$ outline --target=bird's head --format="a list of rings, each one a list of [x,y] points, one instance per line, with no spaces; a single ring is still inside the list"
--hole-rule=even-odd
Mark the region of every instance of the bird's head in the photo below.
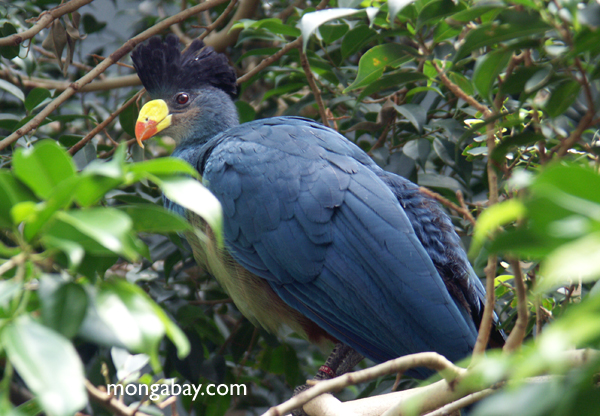
[[[187,141],[205,141],[222,131],[238,124],[238,115],[232,99],[237,95],[236,71],[229,65],[226,57],[214,51],[212,47],[206,47],[200,39],[193,41],[185,51],[181,52],[178,37],[168,36],[164,42],[156,37],[137,47],[131,55],[134,66],[144,86],[152,99],[142,107],[135,128],[136,139],[139,145],[143,147],[142,141],[150,138],[159,133],[171,136],[178,144]]]

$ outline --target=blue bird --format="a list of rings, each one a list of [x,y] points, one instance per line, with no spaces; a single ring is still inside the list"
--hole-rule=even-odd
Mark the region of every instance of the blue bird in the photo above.
[[[182,53],[177,38],[168,36],[164,42],[154,37],[133,52],[132,59],[140,79],[153,100],[142,106],[136,126],[138,144],[159,133],[170,136],[178,143],[173,155],[190,163],[202,176],[203,183],[219,200],[223,208],[225,250],[218,250],[214,242],[187,235],[196,259],[214,275],[244,315],[254,323],[274,333],[287,326],[316,344],[328,340],[340,343],[337,352],[354,358],[329,361],[320,371],[325,378],[350,370],[363,356],[381,362],[412,353],[434,351],[454,361],[467,357],[474,347],[486,292],[470,265],[449,218],[434,201],[419,191],[419,187],[406,179],[381,169],[362,150],[337,132],[305,118],[276,117],[240,124],[233,100],[237,94],[236,74],[225,58],[197,39]],[[188,218],[212,237],[210,229],[201,220],[167,199],[166,206]],[[416,368],[411,374],[422,377],[431,374],[426,368]]]

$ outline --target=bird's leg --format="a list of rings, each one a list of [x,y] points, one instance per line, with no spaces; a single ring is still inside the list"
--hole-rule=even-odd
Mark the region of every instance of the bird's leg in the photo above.
[[[314,380],[328,380],[344,374],[352,370],[364,357],[352,348],[338,342],[323,366],[321,366],[314,378]],[[306,390],[312,386],[310,385],[306,384],[296,388],[294,391],[294,396]],[[293,416],[307,416],[302,408],[297,408],[292,413]]]

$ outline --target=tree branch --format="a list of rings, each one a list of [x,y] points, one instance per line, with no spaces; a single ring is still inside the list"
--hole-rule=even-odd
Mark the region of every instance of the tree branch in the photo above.
[[[106,70],[110,66],[121,59],[125,55],[133,50],[137,45],[153,35],[158,33],[167,28],[171,25],[182,21],[193,15],[225,2],[227,0],[210,0],[190,8],[158,23],[145,31],[126,42],[119,48],[87,74],[77,81],[72,83],[66,90],[50,103],[32,119],[23,126],[0,142],[0,150],[4,149],[24,135],[36,129],[43,120],[76,92]]]
[[[238,21],[245,18],[249,18],[253,17],[260,2],[260,0],[241,0],[239,5],[235,13],[228,24],[224,28],[217,32],[212,32],[206,39],[208,44],[214,47],[214,49],[220,52],[224,51],[229,46],[233,45],[236,41],[241,30],[242,29],[231,30],[231,27]],[[209,27],[215,25],[215,27],[222,22],[221,16],[213,22]]]
[[[25,40],[32,38],[42,30],[44,29],[55,20],[66,14],[76,11],[83,6],[92,2],[92,0],[73,0],[58,6],[51,10],[42,12],[38,17],[35,25],[29,29],[23,32],[10,35],[6,37],[0,38],[0,46],[16,46],[21,44]]]
[[[513,270],[517,301],[517,319],[513,328],[503,348],[503,351],[508,353],[517,349],[522,343],[525,338],[528,320],[528,314],[526,290],[520,264],[518,259],[512,257],[508,259]]]
[[[322,100],[321,94],[316,84],[306,55],[303,50],[301,46],[298,46],[300,57],[301,64],[305,73],[307,80],[312,91],[318,106],[322,124],[329,128],[329,123],[327,117],[324,104]]]
[[[351,373],[329,380],[319,381],[312,387],[283,403],[268,410],[263,416],[281,416],[294,409],[302,406],[306,403],[318,396],[332,391],[336,391],[345,387],[371,380],[384,375],[407,371],[412,368],[423,366],[438,371],[447,382],[451,384],[467,370],[455,365],[444,357],[439,354],[432,352],[424,352],[401,357],[367,369]]]
[[[455,204],[451,201],[441,195],[426,188],[421,186],[419,189],[420,192],[425,194],[431,198],[439,202],[445,206],[455,211],[463,216],[468,220],[474,225],[477,224],[475,220],[468,209],[464,206],[459,206]],[[463,199],[462,198],[462,192],[460,197],[459,200]],[[457,197],[459,192],[461,192],[457,190]],[[463,205],[465,200],[462,200]]]
[[[132,97],[117,110],[114,112],[102,122],[99,124],[83,138],[69,149],[69,153],[73,155],[83,148],[91,139],[101,131],[110,123],[124,110],[129,106],[138,100],[145,91],[145,89],[143,89]]]

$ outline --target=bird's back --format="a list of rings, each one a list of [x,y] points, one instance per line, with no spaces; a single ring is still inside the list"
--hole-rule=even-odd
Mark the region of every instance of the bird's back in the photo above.
[[[179,149],[176,155],[196,165],[206,184],[223,205],[225,242],[229,255],[263,286],[264,282],[287,305],[316,324],[333,338],[345,343],[376,362],[415,352],[436,351],[455,361],[467,356],[475,344],[476,330],[472,316],[478,315],[483,301],[483,287],[474,275],[450,221],[435,203],[419,192],[418,187],[407,180],[382,170],[359,148],[334,131],[309,120],[287,117],[278,117],[244,124],[227,130],[200,147]],[[252,306],[252,293],[238,294],[249,308],[264,308],[264,303]],[[265,321],[264,310],[258,321],[268,328],[274,325]],[[235,282],[221,282],[230,287]],[[287,313],[284,308],[274,314]]]

